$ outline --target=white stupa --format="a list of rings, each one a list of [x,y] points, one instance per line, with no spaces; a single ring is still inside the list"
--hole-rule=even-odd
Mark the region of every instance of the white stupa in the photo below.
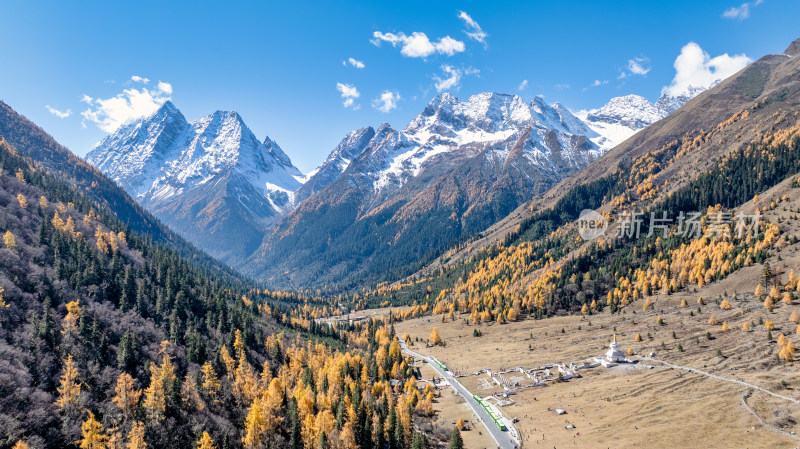
[[[606,353],[606,359],[608,362],[615,363],[626,362],[625,356],[620,348],[621,346],[617,341],[616,333],[612,339],[614,340],[610,344],[610,349]]]
[[[609,346],[609,350],[606,352],[605,357],[595,357],[594,360],[598,363],[605,367],[611,367],[621,363],[630,363],[621,349],[621,345],[617,341],[616,335],[614,335],[613,339]]]

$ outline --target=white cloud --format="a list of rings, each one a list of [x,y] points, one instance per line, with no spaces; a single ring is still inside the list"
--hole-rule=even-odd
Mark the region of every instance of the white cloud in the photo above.
[[[388,90],[384,90],[380,96],[372,101],[372,107],[384,113],[387,113],[396,108],[398,103],[401,98],[398,92],[393,92]]]
[[[650,59],[646,57],[637,57],[628,60],[628,63],[626,68],[620,70],[620,73],[617,79],[624,79],[635,75],[644,76],[651,71],[650,63]]]
[[[557,90],[561,90],[568,89],[571,87],[570,84],[565,83],[562,83],[554,85],[554,88]]]
[[[83,120],[82,125],[86,128],[86,121],[92,122],[100,129],[109,133],[114,131],[123,123],[149,115],[156,111],[164,102],[170,99],[173,89],[171,84],[159,81],[155,89],[149,89],[145,87],[124,89],[123,92],[107,99],[93,98],[84,94],[80,100],[90,106],[82,112]],[[146,83],[146,79],[134,75],[130,81]]]
[[[610,82],[607,80],[602,80],[596,79],[588,86],[583,88],[582,90],[585,91],[589,89],[589,88],[598,87],[604,85],[606,85]]]
[[[52,107],[49,105],[45,105],[46,109],[52,114],[56,116],[61,119],[69,117],[72,113],[71,109],[67,109],[66,111],[62,111]]]
[[[737,19],[742,20],[746,19],[750,17],[750,13],[751,7],[757,6],[761,4],[764,0],[755,0],[754,2],[750,2],[742,3],[739,7],[735,6],[731,7],[723,12],[722,17],[732,19]]]
[[[519,84],[518,89],[519,91],[523,91],[528,85],[528,81],[529,80],[525,79]]]
[[[464,21],[467,28],[465,32],[468,37],[481,43],[486,47],[487,43],[486,42],[487,33],[483,31],[479,24],[475,21],[464,11],[459,11],[458,17]]]
[[[401,44],[401,55],[408,57],[420,57],[424,58],[436,53],[452,56],[456,53],[462,52],[466,49],[464,43],[448,36],[441,38],[437,42],[432,42],[425,33],[419,32],[415,32],[408,36],[403,33],[383,33],[379,31],[374,31],[371,43],[376,46],[380,46],[383,41],[391,43],[394,48]]]
[[[147,78],[142,77],[137,75],[134,75],[129,79],[133,82],[140,82],[145,84],[149,83],[150,80]]]
[[[460,68],[449,65],[442,65],[441,68],[444,73],[445,77],[441,77],[437,75],[433,75],[433,79],[435,80],[435,87],[438,92],[441,92],[447,90],[458,90],[460,81],[464,75],[474,75],[479,76],[480,71],[472,67]]]
[[[362,69],[365,68],[365,64],[362,62],[351,57],[341,63],[346,67],[349,63],[349,65],[358,69]]]
[[[743,54],[731,56],[726,53],[712,58],[696,43],[690,42],[682,48],[674,63],[676,73],[670,85],[663,88],[662,92],[673,96],[677,96],[687,91],[690,87],[707,88],[739,71],[751,62],[750,58]]]
[[[355,109],[357,109],[358,105],[354,105],[355,99],[360,97],[360,94],[355,86],[341,83],[337,83],[336,88],[341,94],[341,97],[344,98],[343,105],[346,108],[351,106]]]
[[[652,69],[649,66],[649,58],[640,57],[628,60],[628,68],[631,73],[635,75],[645,75]]]

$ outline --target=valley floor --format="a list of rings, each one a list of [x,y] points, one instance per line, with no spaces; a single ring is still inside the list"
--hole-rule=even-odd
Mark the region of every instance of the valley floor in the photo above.
[[[654,351],[656,359],[743,381],[787,397],[800,398],[794,389],[800,381],[796,367],[777,360],[777,335],[794,333],[795,324],[788,321],[789,314],[800,306],[780,304],[771,314],[754,298],[732,301],[733,309],[724,312],[711,298],[697,313],[696,295],[675,295],[655,298],[655,310],[633,312],[639,303],[633,304],[622,314],[601,313],[583,318],[574,316],[477,326],[484,336],[472,337],[476,326],[466,325],[461,318],[445,324],[429,316],[394,324],[399,336],[407,332],[412,340],[421,339],[411,349],[422,354],[435,356],[456,373],[473,373],[486,368],[496,371],[518,367],[532,369],[551,363],[579,364],[584,360],[604,354],[612,337],[616,333],[624,351],[631,347],[640,363],[609,368],[598,367],[579,371],[582,377],[519,390],[510,397],[515,403],[502,409],[507,416],[520,419],[516,426],[522,436],[524,447],[576,446],[593,447],[714,447],[734,445],[741,447],[797,447],[797,440],[764,427],[743,404],[743,394],[751,392],[746,402],[764,422],[787,433],[798,431],[798,405],[734,383],[683,370],[666,367],[644,356]],[[460,377],[461,383],[480,397],[504,391],[485,373]],[[447,346],[426,347],[425,341],[435,326]],[[760,319],[775,321],[774,339],[769,342],[763,325],[757,325]],[[468,440],[468,447],[491,447],[485,442]],[[741,329],[743,322],[756,324],[749,333]],[[712,313],[720,325],[708,325]],[[722,321],[728,321],[729,331],[721,331]],[[568,414],[556,415],[555,408],[563,408]],[[443,399],[436,408],[448,409]],[[685,297],[690,306],[679,307]],[[725,288],[725,280],[713,287]],[[657,325],[658,316],[663,317],[663,325]],[[706,332],[711,332],[713,340],[707,340]],[[644,341],[635,342],[637,332]]]

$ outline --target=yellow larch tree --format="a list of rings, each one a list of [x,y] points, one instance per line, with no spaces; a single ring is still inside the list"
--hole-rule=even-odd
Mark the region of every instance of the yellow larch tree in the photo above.
[[[790,314],[789,321],[798,324],[796,323],[800,323],[800,314],[796,311],[794,311]]]
[[[723,299],[720,304],[720,308],[724,310],[729,310],[733,307],[727,299]]]
[[[773,297],[767,297],[764,301],[763,305],[767,310],[772,311],[774,308],[774,302],[772,298]]]
[[[136,389],[134,385],[134,379],[127,373],[123,372],[118,377],[115,389],[115,395],[112,401],[123,413],[126,418],[133,416],[134,413],[138,405],[140,397],[142,393],[140,389]]]
[[[144,438],[145,434],[145,431],[143,423],[135,420],[127,436],[128,442],[125,449],[146,449],[147,445]]]
[[[209,432],[203,431],[201,438],[197,442],[197,449],[216,449],[214,442],[208,433]]]
[[[723,331],[729,331],[729,327],[728,326],[727,321],[723,321],[722,330]]]
[[[151,364],[151,376],[150,383],[144,393],[144,405],[148,418],[154,421],[160,421],[164,419],[165,415],[167,397],[172,386],[176,379],[174,366],[171,361],[168,351],[163,350],[162,361],[161,365]],[[164,345],[162,342],[162,350]]]
[[[792,362],[794,358],[794,354],[796,350],[794,343],[791,340],[787,340],[783,346],[779,353],[779,357],[784,360],[788,362]]]
[[[221,386],[220,381],[213,367],[209,362],[205,362],[201,369],[201,387],[205,394],[206,394],[214,399]]]
[[[57,387],[58,397],[55,403],[58,409],[62,411],[77,406],[78,400],[81,390],[81,384],[77,381],[78,371],[70,354],[64,362],[64,372],[59,382],[59,387]]]
[[[742,329],[743,331],[748,332],[751,330],[749,323],[745,322],[744,324],[743,322]]]
[[[438,328],[439,327],[434,327],[430,335],[430,339],[434,345],[440,345],[442,344],[442,340],[439,333]]]
[[[15,238],[12,232],[8,230],[4,233],[4,244],[7,249],[12,250],[16,249],[17,246]]]
[[[29,445],[22,441],[22,440],[18,440],[12,448],[13,449],[29,449]]]
[[[26,197],[21,193],[20,192],[17,196],[17,199],[19,204],[21,208],[27,208],[28,204]]]
[[[77,301],[71,301],[66,304],[67,314],[63,320],[62,327],[63,325],[62,334],[72,335],[76,334],[78,329],[77,328],[78,321],[80,317],[81,312],[81,308]]]
[[[718,322],[714,315],[711,315],[708,321],[708,324],[711,325],[717,325],[718,323]]]
[[[784,292],[782,296],[781,302],[785,304],[790,305],[793,303],[793,298],[791,293],[789,292]]]
[[[76,442],[81,449],[107,449],[108,436],[104,435],[104,430],[102,424],[96,420],[94,415],[91,411],[87,411],[88,415],[87,419],[81,424],[82,438]]]
[[[760,297],[764,296],[764,288],[760,285],[762,284],[758,284],[754,292],[755,296]]]

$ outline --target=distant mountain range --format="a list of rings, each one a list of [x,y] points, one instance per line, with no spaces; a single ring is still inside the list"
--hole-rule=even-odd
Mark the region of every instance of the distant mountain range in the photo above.
[[[169,100],[151,116],[126,124],[105,139],[85,157],[169,226],[212,255],[237,268],[280,287],[353,283],[368,271],[377,281],[405,274],[446,247],[483,230],[535,195],[542,193],[648,125],[668,115],[702,90],[698,89],[679,97],[662,96],[655,104],[635,95],[614,98],[601,108],[574,114],[558,102],[549,106],[540,96],[527,103],[517,96],[485,92],[462,101],[447,93],[437,96],[401,131],[387,124],[351,131],[318,168],[303,176],[274,140],[259,141],[236,112],[219,111],[190,123]]]

